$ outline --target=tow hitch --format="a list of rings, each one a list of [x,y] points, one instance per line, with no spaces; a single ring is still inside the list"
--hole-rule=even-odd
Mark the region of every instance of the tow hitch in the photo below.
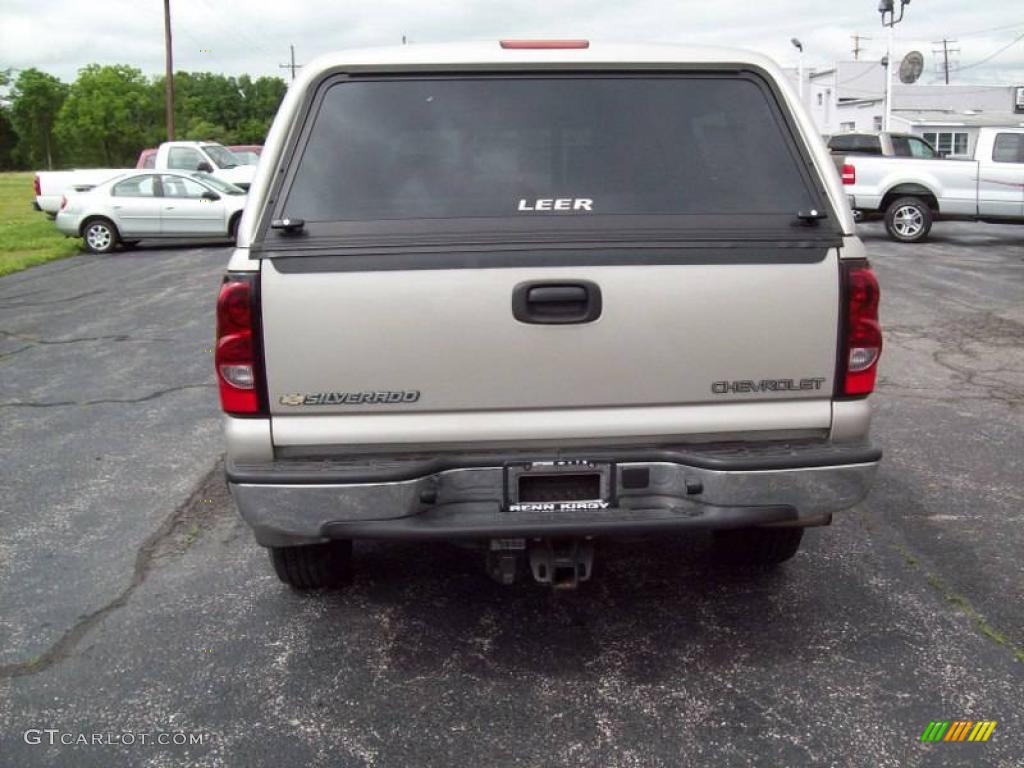
[[[512,585],[518,576],[520,561],[525,550],[532,575],[536,582],[558,589],[570,590],[576,588],[580,582],[589,580],[592,570],[594,550],[592,541],[577,539],[539,539],[528,542],[524,539],[492,539],[487,554],[487,572],[494,580],[505,585]]]

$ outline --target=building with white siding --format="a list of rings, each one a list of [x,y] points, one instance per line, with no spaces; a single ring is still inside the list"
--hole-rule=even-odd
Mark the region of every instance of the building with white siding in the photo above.
[[[892,130],[920,135],[950,157],[971,157],[978,131],[981,126],[1006,127],[1024,126],[1024,86],[960,84],[925,85],[896,83],[893,87]],[[804,101],[822,135],[851,131],[866,132],[882,130],[884,116],[885,68],[878,61],[839,61],[830,69],[805,72]],[[795,70],[786,70],[795,81]]]

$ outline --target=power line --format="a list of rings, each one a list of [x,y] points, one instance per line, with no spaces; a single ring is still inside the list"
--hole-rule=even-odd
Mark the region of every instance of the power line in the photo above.
[[[944,75],[945,84],[949,85],[950,62],[949,53],[959,53],[961,49],[950,49],[947,45],[958,41],[944,38],[940,41],[932,41],[933,45],[941,45],[942,62],[939,66]],[[940,53],[939,49],[932,48],[932,52],[936,54]]]
[[[991,60],[1007,50],[1016,43],[1024,39],[1024,33],[1022,33],[1009,43],[986,57],[970,64],[957,67],[957,68],[952,71],[958,72],[978,66]]]
[[[245,25],[235,23],[230,25],[219,17],[219,9],[215,9],[209,0],[200,0],[207,10],[203,20],[214,23],[226,38],[239,38],[249,46],[258,49],[265,54],[271,52],[265,44],[266,38],[261,37],[262,42],[258,41],[249,33],[253,30],[251,25],[247,30]]]
[[[290,45],[290,64],[278,64],[279,68],[287,69],[291,69],[291,79],[294,80],[296,71],[304,65],[295,63],[295,52],[294,45]]]
[[[997,31],[1016,28],[1024,26],[1024,20],[1022,20],[1011,24],[990,28],[968,32],[960,33],[961,37],[965,37]]]
[[[836,83],[837,86],[844,85],[855,81],[867,75],[876,72],[872,67],[865,67],[860,73],[844,80]],[[884,71],[884,66],[880,63],[876,63],[872,66],[882,67]],[[850,89],[854,91],[859,89]]]

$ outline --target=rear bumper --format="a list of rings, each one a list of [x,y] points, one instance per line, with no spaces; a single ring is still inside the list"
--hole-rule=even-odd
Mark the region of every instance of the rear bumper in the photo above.
[[[257,541],[266,546],[285,546],[348,538],[439,539],[587,535],[631,535],[683,529],[717,529],[776,524],[811,524],[860,502],[868,492],[882,452],[868,445],[842,446],[818,442],[706,449],[622,449],[550,454],[451,454],[440,457],[412,456],[317,462],[280,461],[248,465],[227,464],[228,484],[243,519],[253,528]],[[607,508],[568,511],[507,511],[508,468],[525,462],[580,459],[608,463],[612,489]]]
[[[79,236],[79,231],[82,219],[81,215],[58,212],[55,220],[55,224],[58,231],[68,236]]]

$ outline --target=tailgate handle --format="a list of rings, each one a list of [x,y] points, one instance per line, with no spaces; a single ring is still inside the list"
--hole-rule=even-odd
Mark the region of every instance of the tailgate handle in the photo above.
[[[602,310],[602,298],[599,286],[589,281],[531,281],[518,284],[513,291],[512,308],[514,317],[521,322],[535,324],[572,324],[589,323],[600,317]]]

